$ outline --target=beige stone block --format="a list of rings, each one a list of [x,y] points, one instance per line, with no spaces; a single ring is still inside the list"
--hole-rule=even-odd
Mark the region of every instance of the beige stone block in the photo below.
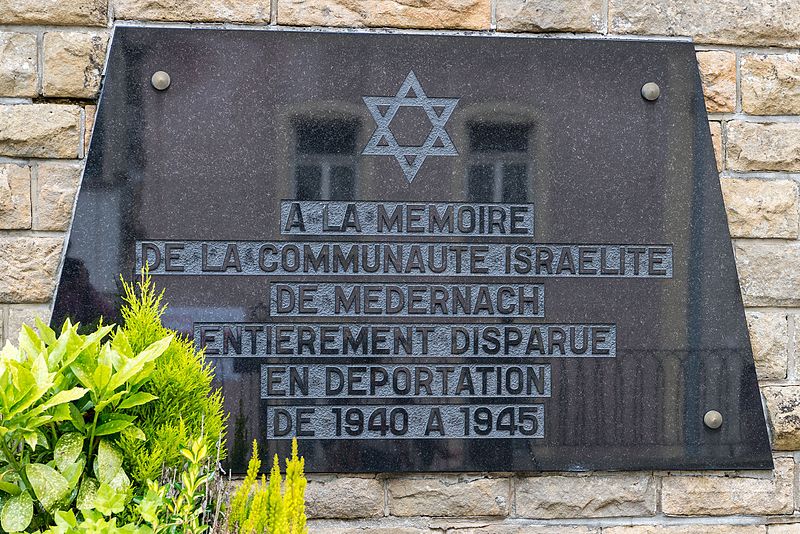
[[[10,164],[0,164],[0,229],[4,230],[11,229],[31,229],[31,178],[29,166]]]
[[[43,95],[51,97],[95,98],[99,90],[108,40],[108,35],[104,32],[60,32],[45,32],[43,39]]]
[[[741,60],[741,72],[742,110],[747,113],[755,115],[800,115],[800,54],[794,54],[752,54],[743,56]]]
[[[700,524],[691,524],[689,525],[640,525],[607,527],[603,529],[603,534],[766,534],[766,527],[759,525],[722,525]]]
[[[7,339],[16,344],[20,332],[24,323],[35,329],[35,319],[38,318],[46,324],[49,323],[51,312],[49,305],[11,305],[8,311]]]
[[[791,386],[770,386],[762,388],[762,392],[766,401],[772,432],[774,450],[800,450],[800,386],[793,385]]]
[[[113,4],[115,18],[121,19],[164,21],[261,23],[270,22],[270,0],[221,0],[217,1],[199,0],[110,0]]]
[[[36,35],[28,33],[6,32],[0,32],[0,96],[13,97],[37,97],[37,76],[38,76]]]
[[[279,24],[306,26],[356,26],[434,29],[489,29],[491,10],[490,0],[416,0],[412,2],[401,0],[276,0],[278,4],[277,18]]]
[[[727,138],[726,157],[726,168],[735,171],[800,171],[800,123],[763,123],[739,121],[728,121],[726,125]]]
[[[497,29],[501,31],[532,32],[547,32],[552,31],[575,32],[588,32],[599,33],[605,31],[605,19],[604,6],[602,0],[565,0],[557,2],[550,0],[498,0],[496,6],[496,17]]]
[[[441,534],[441,531],[435,531],[424,527],[406,526],[385,526],[378,522],[371,524],[355,526],[332,526],[327,522],[323,522],[309,521],[309,533],[312,534]]]
[[[533,525],[524,520],[510,519],[500,522],[474,521],[462,521],[455,523],[434,524],[433,526],[441,526],[449,534],[600,534],[600,527],[557,525]]]
[[[650,474],[630,473],[628,474],[595,474],[587,476],[567,476],[557,475],[522,478],[517,482],[516,493],[516,512],[518,516],[538,519],[594,517],[641,516],[653,515],[656,510],[656,483]]]
[[[442,517],[465,516],[506,516],[510,508],[510,480],[505,478],[480,477],[464,475],[440,475],[435,477],[421,476],[412,476],[388,479],[388,498],[390,514],[398,516],[438,516]]]
[[[800,313],[791,313],[789,316],[790,328],[790,332],[792,332],[792,343],[790,351],[790,362],[794,363],[795,368],[800,367]],[[798,504],[798,509],[800,509],[800,504]],[[798,499],[800,499],[800,495],[798,495]]]
[[[85,122],[84,129],[83,149],[84,153],[88,153],[92,133],[94,127],[97,109],[97,105],[87,105],[84,109]]]
[[[72,105],[46,104],[0,105],[0,155],[22,157],[47,158],[77,158],[80,139],[80,107]]]
[[[310,475],[306,492],[306,513],[309,518],[329,518],[344,519],[378,517],[383,516],[384,506],[384,489],[382,481],[374,478],[368,478],[341,476]]]
[[[31,24],[54,25],[96,26],[105,26],[107,22],[107,0],[0,0],[0,17],[4,24]]]
[[[724,168],[724,160],[722,144],[722,128],[720,122],[710,121],[709,123],[712,143],[714,150],[717,170],[721,172]]]
[[[788,48],[800,46],[800,12],[797,8],[796,0],[775,0],[754,2],[739,0],[693,1],[678,0],[609,0],[609,34],[676,35],[691,36],[701,43],[730,44],[740,46],[764,46],[775,45]]]
[[[746,313],[749,332],[758,378],[762,380],[774,380],[786,378],[789,353],[788,317],[786,313],[769,311],[756,311],[748,310]]]
[[[794,463],[792,458],[775,458],[775,471],[730,474],[698,475],[675,475],[662,478],[662,510],[666,515],[681,516],[708,515],[712,516],[741,514],[746,515],[765,515],[792,514],[794,507],[793,487],[794,473]]]
[[[711,113],[726,112],[735,112],[736,100],[736,53],[727,51],[702,51],[697,53],[697,59],[701,77],[707,111]]]
[[[726,208],[730,232],[733,237],[766,238],[780,238],[797,239],[800,222],[800,213],[798,209],[798,184],[792,180],[774,180],[722,178],[721,185]]]
[[[800,263],[800,242],[776,242],[765,240],[737,240],[734,245],[740,285],[745,306],[795,306],[800,304],[800,271],[797,267]]]
[[[0,302],[9,303],[40,303],[47,302],[52,298],[55,285],[55,277],[61,255],[63,240],[59,238],[43,237],[4,237],[0,238]]]
[[[768,534],[800,534],[800,522],[796,523],[788,524],[772,524],[768,526]]]
[[[37,216],[34,225],[34,230],[64,231],[68,229],[72,214],[75,196],[80,181],[81,169],[80,165],[57,162],[43,162],[38,164],[37,180],[38,188],[36,195]]]

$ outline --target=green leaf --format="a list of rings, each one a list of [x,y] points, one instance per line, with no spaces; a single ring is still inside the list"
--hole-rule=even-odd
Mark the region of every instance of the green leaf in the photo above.
[[[93,391],[97,389],[92,377],[92,373],[88,362],[76,361],[70,365],[70,369],[75,375],[80,383],[85,387]]]
[[[148,381],[155,371],[156,365],[156,361],[152,361],[146,363],[138,374],[131,378],[131,379],[128,383],[131,389],[138,390],[141,385]]]
[[[123,454],[119,448],[107,440],[101,440],[98,447],[98,451],[93,468],[98,481],[102,483],[109,483],[114,480],[118,473],[121,469],[123,461]]]
[[[113,343],[106,343],[102,348],[102,353],[101,358],[106,363],[115,371],[121,368],[124,363],[129,359],[121,354]],[[116,388],[112,385],[112,389]]]
[[[36,327],[39,332],[39,337],[43,340],[45,344],[50,345],[56,342],[56,337],[55,332],[38,317],[35,317],[34,323]]]
[[[64,364],[63,360],[69,349],[72,331],[63,334],[52,342],[46,343],[49,345],[48,349],[49,353],[47,359],[49,369],[54,371],[63,368]]]
[[[76,488],[84,471],[85,464],[85,460],[82,456],[74,463],[69,465],[61,471],[68,483],[71,491]]]
[[[5,344],[0,351],[0,361],[20,361],[21,357],[20,353],[17,347],[12,344],[10,340],[6,340]]]
[[[95,498],[95,509],[107,516],[122,512],[127,501],[127,493],[116,490],[108,484],[102,483],[97,490]]]
[[[143,392],[139,392],[129,396],[122,401],[118,407],[118,409],[126,409],[145,404],[152,401],[159,398],[149,393]]]
[[[56,373],[50,373],[45,356],[46,353],[44,351],[35,355],[30,363],[30,369],[34,376],[37,385],[42,391],[46,391],[54,384],[53,379]]]
[[[100,436],[111,435],[119,432],[123,430],[132,424],[132,423],[128,421],[117,420],[113,420],[98,426],[95,431],[95,436]]]
[[[112,346],[118,354],[125,358],[129,359],[134,357],[134,352],[124,331],[119,327],[114,334],[112,342]]]
[[[115,477],[111,480],[106,483],[117,492],[127,492],[130,488],[131,484],[129,478],[125,472],[123,468],[118,469]]]
[[[85,432],[86,425],[84,420],[83,415],[74,404],[70,403],[68,404],[70,415],[70,420],[77,430],[81,432]]]
[[[128,359],[113,377],[109,383],[110,388],[115,389],[132,379],[144,369],[146,364],[157,359],[166,351],[172,341],[174,336],[171,335],[153,343],[145,349],[134,358]]]
[[[164,494],[163,490],[157,491],[161,489],[157,485],[150,487],[136,508],[142,519],[151,524],[159,522],[159,514],[164,506]]]
[[[106,389],[112,376],[112,368],[110,364],[98,361],[94,371],[92,374],[92,380],[95,386],[93,391],[98,395]],[[116,388],[112,386],[108,389],[112,391]]]
[[[104,410],[108,405],[112,405],[116,403],[130,393],[126,390],[121,390],[109,397],[104,398],[96,404],[95,410],[99,412]]]
[[[56,444],[54,450],[54,459],[57,469],[63,472],[67,467],[75,463],[82,452],[84,443],[84,437],[78,433],[71,432],[62,435]]]
[[[23,436],[25,443],[29,446],[32,451],[35,451],[38,444],[39,444],[39,440],[42,435],[41,432],[35,431],[26,431],[28,432],[23,432]]]
[[[42,416],[31,417],[26,423],[26,427],[29,429],[33,429],[34,432],[40,432],[37,428],[47,423],[52,421],[52,415],[40,415]],[[42,435],[44,442],[47,439]]]
[[[25,366],[27,365],[14,361],[8,361],[7,363],[10,368],[12,383],[17,390],[16,392],[12,392],[13,397],[9,398],[11,404],[4,415],[4,418],[9,419],[29,408],[35,402],[39,400],[51,384],[37,384],[37,379],[32,371]]]
[[[84,336],[82,345],[78,348],[76,352],[76,356],[81,354],[85,350],[91,346],[99,342],[108,334],[114,329],[113,324],[98,328],[96,331]]]
[[[24,531],[29,525],[33,516],[33,501],[30,495],[26,492],[13,497],[6,501],[0,513],[0,526],[7,532],[17,532]]]
[[[43,342],[33,329],[26,324],[23,324],[19,333],[18,342],[21,353],[31,356],[38,354],[45,348]]]
[[[61,332],[60,330],[61,334],[62,334],[66,332],[70,329],[72,328],[72,324],[71,319],[67,318],[62,325]]]
[[[145,362],[154,361],[166,351],[174,338],[174,335],[169,335],[153,343],[146,348],[135,358]]]
[[[73,528],[77,526],[77,519],[72,509],[67,511],[58,511],[52,516],[57,526],[67,528]]]
[[[83,510],[82,513],[83,518],[85,521],[89,521],[93,523],[103,520],[103,515],[93,509]]]
[[[47,437],[38,428],[35,430],[22,433],[22,436],[32,451],[35,451],[38,445],[42,443],[42,447],[47,448]],[[31,421],[27,424],[34,427],[38,426],[39,424],[43,424],[50,420],[50,416],[43,418],[36,418],[36,421]]]
[[[121,435],[129,439],[133,439],[142,441],[146,441],[147,438],[143,431],[138,427],[134,425],[132,425],[122,430]]]
[[[58,341],[59,347],[62,342],[64,345],[64,353],[61,359],[58,363],[58,367],[61,369],[69,368],[74,361],[79,358],[85,349],[81,347],[85,340],[85,338],[77,333],[78,326],[76,325],[62,331]],[[58,358],[58,354],[51,354],[51,362]]]
[[[45,410],[55,406],[68,402],[72,402],[81,398],[85,395],[88,390],[80,387],[75,387],[68,390],[58,392],[45,402],[42,406]]]
[[[97,490],[99,486],[98,482],[94,478],[83,478],[83,481],[80,486],[75,505],[78,510],[85,511],[94,509],[95,498]]]
[[[59,473],[54,469],[44,464],[32,463],[27,466],[26,471],[29,480],[38,499],[46,510],[51,511],[59,501],[66,497],[70,490],[68,481]]]
[[[135,415],[127,414],[119,412],[114,412],[106,415],[106,417],[102,418],[102,423],[113,421],[120,421],[133,422],[138,417]]]
[[[53,423],[65,421],[69,421],[71,418],[71,416],[68,404],[60,404],[53,409],[51,422]]]
[[[13,483],[5,481],[0,481],[0,490],[13,496],[19,495],[21,492],[19,486]]]

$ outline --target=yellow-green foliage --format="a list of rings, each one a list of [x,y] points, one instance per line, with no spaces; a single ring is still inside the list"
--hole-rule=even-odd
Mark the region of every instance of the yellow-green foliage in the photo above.
[[[148,490],[135,507],[135,514],[147,525],[140,534],[202,534],[209,531],[210,526],[207,515],[207,501],[209,485],[214,477],[214,472],[209,470],[209,457],[204,440],[199,438],[194,440],[180,450],[185,462],[180,469],[179,479],[164,487],[155,481],[148,481]]]
[[[158,480],[164,468],[174,468],[182,464],[181,446],[197,436],[204,436],[207,448],[215,455],[218,449],[223,456],[226,448],[217,446],[225,430],[225,418],[223,413],[221,392],[211,388],[213,372],[201,353],[196,351],[192,339],[176,336],[156,364],[150,380],[143,389],[156,396],[157,400],[137,408],[135,413],[147,440],[122,439],[119,444],[123,451],[126,469],[138,487],[146,488],[146,480]],[[149,275],[145,271],[137,285],[123,282],[125,294],[122,314],[124,322],[123,330],[135,352],[174,332],[162,326],[161,320],[165,307],[161,304],[163,292],[157,293]]]
[[[231,498],[228,510],[228,520],[230,525],[243,525],[247,519],[250,506],[251,493],[256,483],[261,464],[258,452],[257,442],[254,439],[253,446],[252,455],[248,465],[248,469],[246,477]]]
[[[296,534],[307,533],[305,509],[305,493],[307,481],[304,475],[304,458],[298,456],[298,445],[295,438],[292,443],[292,453],[291,458],[286,460],[286,474],[284,499],[286,514],[288,520],[289,532]]]
[[[258,457],[257,443],[253,441],[253,453],[248,466],[247,476],[231,498],[229,509],[228,523],[232,530],[240,534],[307,534],[305,510],[305,491],[307,483],[304,473],[304,459],[298,456],[297,440],[292,441],[292,457],[286,460],[286,479],[282,480],[278,456],[274,456],[273,463],[268,483],[264,476],[258,481],[257,476],[261,463]]]
[[[265,489],[268,496],[267,501],[267,515],[266,522],[267,528],[266,532],[270,534],[289,534],[288,525],[281,487],[282,483],[279,462],[277,454],[274,457],[273,466],[270,473],[269,486]],[[263,478],[259,491],[265,491]]]

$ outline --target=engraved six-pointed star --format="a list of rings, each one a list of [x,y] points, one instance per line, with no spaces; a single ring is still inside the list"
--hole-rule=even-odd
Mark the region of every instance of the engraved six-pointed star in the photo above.
[[[392,156],[396,159],[410,184],[428,156],[455,156],[459,154],[444,127],[459,100],[458,98],[433,98],[427,97],[413,71],[410,71],[395,96],[376,96],[362,97],[376,123],[376,129],[363,151],[363,155],[373,155]],[[421,146],[405,146],[398,143],[390,128],[391,122],[401,107],[418,107],[424,110],[431,124],[431,131]]]

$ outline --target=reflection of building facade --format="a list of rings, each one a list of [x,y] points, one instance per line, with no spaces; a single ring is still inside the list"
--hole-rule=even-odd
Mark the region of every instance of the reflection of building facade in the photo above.
[[[467,200],[475,202],[526,202],[528,198],[529,137],[532,130],[531,125],[507,123],[476,122],[468,124],[469,154],[469,163],[467,179]]]
[[[357,144],[360,127],[358,119],[335,119],[321,120],[311,117],[298,117],[292,121],[295,134],[295,198],[299,200],[355,200],[358,149]]]
[[[358,170],[369,162],[360,157],[360,144],[370,128],[361,128],[360,118],[344,115],[334,118],[319,119],[310,115],[295,116],[290,120],[293,131],[293,147],[288,152],[294,156],[294,198],[301,200],[352,200],[363,189],[379,191],[379,177],[372,183],[360,184],[359,176],[368,178],[372,175]],[[466,180],[466,187],[462,194],[465,200],[476,202],[528,202],[532,194],[533,158],[533,127],[530,123],[473,120],[450,128],[462,129],[453,136],[462,140],[462,146],[458,147],[467,157],[466,169],[455,170],[466,174],[456,182]]]

